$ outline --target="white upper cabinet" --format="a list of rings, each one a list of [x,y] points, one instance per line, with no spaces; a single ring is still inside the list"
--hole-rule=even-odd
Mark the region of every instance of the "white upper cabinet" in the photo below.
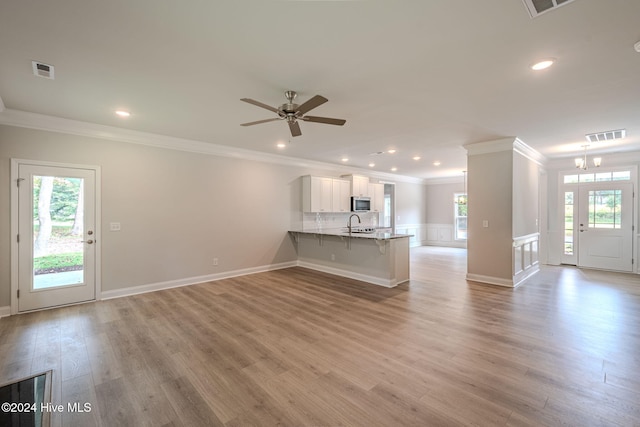
[[[334,212],[350,212],[350,198],[351,184],[348,180],[338,179],[332,179],[333,189],[333,199],[332,208]]]
[[[344,175],[343,178],[350,179],[351,183],[351,195],[358,197],[370,197],[369,188],[369,178],[365,176],[355,175]]]
[[[375,183],[373,184],[369,184],[369,195],[371,198],[371,211],[376,212],[383,212],[384,208],[384,184]]]
[[[302,197],[303,205],[303,212],[350,212],[350,183],[348,180],[328,178],[329,177],[303,176],[302,179],[303,193]]]

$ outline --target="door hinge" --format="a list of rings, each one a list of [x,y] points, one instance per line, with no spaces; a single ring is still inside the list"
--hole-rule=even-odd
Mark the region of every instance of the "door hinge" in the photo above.
[[[22,178],[19,178],[15,181],[17,181],[17,187],[21,186],[20,185],[20,181],[24,181],[26,179]]]
[[[17,234],[17,243],[21,242],[20,241],[19,234]]]
[[[21,297],[20,296],[20,291],[18,288],[17,293],[17,298]]]

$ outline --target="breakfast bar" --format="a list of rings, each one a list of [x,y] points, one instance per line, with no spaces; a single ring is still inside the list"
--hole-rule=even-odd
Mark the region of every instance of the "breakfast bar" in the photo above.
[[[298,265],[304,267],[387,287],[394,287],[409,280],[409,239],[412,235],[404,234],[397,234],[378,229],[356,227],[351,229],[346,228],[330,229],[294,230],[289,231],[296,247],[298,258]]]

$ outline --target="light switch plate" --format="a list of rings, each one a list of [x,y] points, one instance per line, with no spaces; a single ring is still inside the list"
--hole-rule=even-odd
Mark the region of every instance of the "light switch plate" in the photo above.
[[[120,231],[121,229],[121,224],[118,222],[113,222],[111,223],[110,224],[110,231]]]

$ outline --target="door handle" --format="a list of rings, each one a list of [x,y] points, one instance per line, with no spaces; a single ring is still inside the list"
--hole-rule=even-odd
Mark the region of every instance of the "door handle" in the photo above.
[[[83,241],[81,242],[86,242],[88,244],[93,244],[94,242],[93,240],[89,240],[87,241]]]

